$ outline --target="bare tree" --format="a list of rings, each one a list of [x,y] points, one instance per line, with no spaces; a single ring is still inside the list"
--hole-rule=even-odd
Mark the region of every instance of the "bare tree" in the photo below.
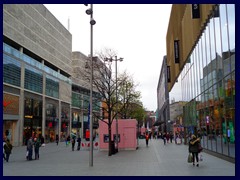
[[[112,123],[116,116],[116,111],[113,110],[116,109],[116,99],[115,95],[116,87],[116,83],[117,83],[121,84],[120,80],[116,82],[115,78],[112,78],[112,63],[108,61],[105,61],[106,58],[110,59],[116,56],[116,52],[110,49],[105,49],[100,52],[96,53],[98,57],[94,57],[93,66],[93,87],[100,95],[100,97],[95,97],[93,101],[94,106],[99,106],[106,115],[107,120],[106,121],[105,117],[98,116],[100,115],[94,117],[96,117],[100,120],[104,122],[108,126],[109,144],[109,150],[108,155],[111,156],[112,154],[111,144],[112,138],[112,134],[111,129]],[[88,72],[83,73],[84,78],[88,80],[90,79],[90,70],[89,63],[87,63],[86,66],[86,71]],[[98,104],[95,102],[99,102],[99,98],[100,98],[104,105],[102,106]],[[94,112],[93,113],[93,115],[97,115]]]

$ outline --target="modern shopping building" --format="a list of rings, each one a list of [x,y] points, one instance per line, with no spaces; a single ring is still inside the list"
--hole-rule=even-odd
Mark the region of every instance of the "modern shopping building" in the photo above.
[[[167,65],[167,56],[164,56],[161,68],[158,84],[157,89],[157,120],[154,124],[155,126],[159,126],[159,131],[164,132],[169,132],[170,130],[170,124],[167,122],[170,120],[169,101],[168,80],[169,81],[171,80],[167,74],[169,73],[169,68]]]
[[[89,62],[89,57],[80,52],[74,51],[76,52],[72,52],[72,61],[73,73],[71,79],[72,77],[72,109],[71,107],[72,113],[72,126],[71,132],[75,134],[76,134],[80,133],[81,137],[86,138],[85,136],[86,134],[86,130],[89,130],[89,110],[88,112],[89,106],[90,88],[90,84],[85,77],[89,75],[89,72],[87,66]],[[95,129],[99,128],[98,127],[98,119],[95,117],[100,116],[100,110],[102,106],[101,100],[100,93],[98,93],[96,89],[93,86],[93,112],[95,116],[93,116],[93,132],[95,135]],[[97,58],[93,57],[95,61],[100,63],[101,61]]]
[[[202,144],[204,148],[216,154],[225,156],[229,158],[235,158],[235,4],[175,4],[172,8],[167,35],[167,63],[170,68],[171,82],[168,83],[168,90],[170,91],[178,78],[181,78],[182,94],[183,100],[188,102],[184,107],[183,120],[186,134],[195,133],[199,130],[202,134]]]
[[[3,136],[6,136],[15,146],[24,144],[29,137],[35,135],[44,137],[46,142],[54,141],[57,133],[61,140],[72,133],[78,133],[82,135],[83,129],[82,122],[87,121],[87,103],[86,99],[89,99],[89,89],[83,81],[79,80],[76,76],[75,68],[82,64],[76,64],[76,60],[85,62],[85,58],[78,58],[77,53],[72,53],[72,36],[68,30],[42,5],[36,4],[4,4],[3,7],[3,107]]]

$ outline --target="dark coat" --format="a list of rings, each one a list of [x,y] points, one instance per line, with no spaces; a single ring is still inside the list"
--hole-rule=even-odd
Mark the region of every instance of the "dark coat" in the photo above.
[[[40,141],[36,140],[38,141],[34,142],[34,147],[35,151],[38,151],[41,146],[41,145]]]
[[[12,145],[8,142],[6,142],[4,146],[4,150],[6,154],[11,154],[12,149]]]
[[[30,138],[27,143],[27,148],[28,150],[32,150],[33,148],[34,143],[32,139]]]
[[[200,151],[198,149],[200,141],[199,143],[199,139],[195,138],[193,140],[192,138],[189,142],[189,152],[197,153]]]

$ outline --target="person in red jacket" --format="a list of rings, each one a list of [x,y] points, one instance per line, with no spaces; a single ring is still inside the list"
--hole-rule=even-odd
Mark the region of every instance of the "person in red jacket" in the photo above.
[[[146,132],[145,137],[146,143],[147,148],[148,146],[149,136],[148,132]]]

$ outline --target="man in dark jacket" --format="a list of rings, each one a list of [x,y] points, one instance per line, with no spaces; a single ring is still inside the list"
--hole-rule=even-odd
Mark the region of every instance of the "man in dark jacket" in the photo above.
[[[76,140],[75,142],[75,137],[73,137],[72,140],[72,151],[74,151],[75,144]]]
[[[40,140],[36,138],[34,138],[34,148],[35,156],[35,160],[39,159],[39,150],[41,146]]]
[[[77,150],[79,151],[80,150],[81,142],[81,137],[79,136],[77,140]]]
[[[195,157],[197,162],[197,167],[199,166],[199,162],[198,155],[199,151],[198,147],[199,147],[200,140],[198,137],[197,139],[195,135],[192,135],[190,140],[189,143],[189,153],[192,153],[193,159],[193,166],[195,166]]]
[[[34,145],[32,138],[31,136],[27,143],[27,147],[28,155],[27,159],[30,160],[32,160],[33,150],[33,143]]]
[[[59,141],[59,137],[57,133],[56,138],[56,143],[58,146]]]

